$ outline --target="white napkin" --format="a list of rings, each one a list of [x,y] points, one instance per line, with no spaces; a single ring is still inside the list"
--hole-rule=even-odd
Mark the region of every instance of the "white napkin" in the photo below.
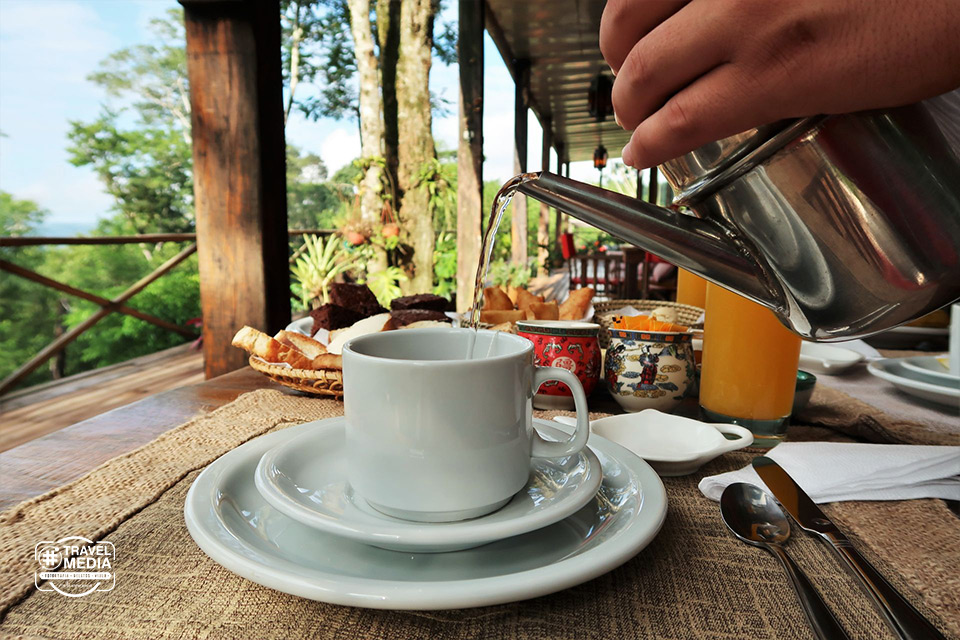
[[[778,445],[765,454],[782,466],[815,503],[855,500],[898,500],[928,498],[960,500],[960,447],[810,442],[788,443]],[[719,500],[724,488],[735,482],[745,482],[767,488],[752,466],[748,465],[740,470],[703,478],[698,486],[701,492],[710,499]]]

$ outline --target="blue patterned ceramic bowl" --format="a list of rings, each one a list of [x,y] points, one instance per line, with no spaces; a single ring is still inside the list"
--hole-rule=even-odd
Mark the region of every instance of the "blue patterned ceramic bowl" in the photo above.
[[[692,332],[659,332],[610,329],[611,342],[606,352],[604,367],[604,378],[611,394],[624,410],[631,412],[652,409],[667,412],[674,410],[693,384],[696,369],[692,344]]]

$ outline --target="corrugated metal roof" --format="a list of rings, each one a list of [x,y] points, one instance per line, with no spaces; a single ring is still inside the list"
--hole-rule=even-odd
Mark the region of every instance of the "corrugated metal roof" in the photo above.
[[[601,140],[612,157],[619,156],[621,147],[629,140],[630,134],[619,127],[610,115],[604,123],[597,123],[588,113],[588,94],[591,82],[601,72],[613,77],[601,54],[599,47],[599,25],[604,4],[603,0],[487,0],[487,28],[513,74],[515,60],[528,60],[530,65],[530,83],[531,105],[541,121],[546,117],[551,119],[554,139],[565,144],[564,156],[571,161],[589,160]]]

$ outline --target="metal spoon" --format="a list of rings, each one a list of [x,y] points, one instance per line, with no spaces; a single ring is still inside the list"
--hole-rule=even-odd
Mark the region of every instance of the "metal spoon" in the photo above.
[[[744,483],[733,483],[725,489],[720,499],[721,515],[728,528],[740,539],[746,543],[766,549],[779,559],[791,580],[808,620],[816,635],[820,640],[845,639],[849,637],[807,577],[781,547],[790,537],[790,524],[784,512],[771,496],[756,486]]]

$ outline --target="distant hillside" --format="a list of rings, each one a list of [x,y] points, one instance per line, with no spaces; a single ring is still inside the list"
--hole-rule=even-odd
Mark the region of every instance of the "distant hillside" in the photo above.
[[[71,237],[83,233],[88,233],[96,227],[96,222],[86,223],[58,222],[43,223],[30,235],[46,237]]]

